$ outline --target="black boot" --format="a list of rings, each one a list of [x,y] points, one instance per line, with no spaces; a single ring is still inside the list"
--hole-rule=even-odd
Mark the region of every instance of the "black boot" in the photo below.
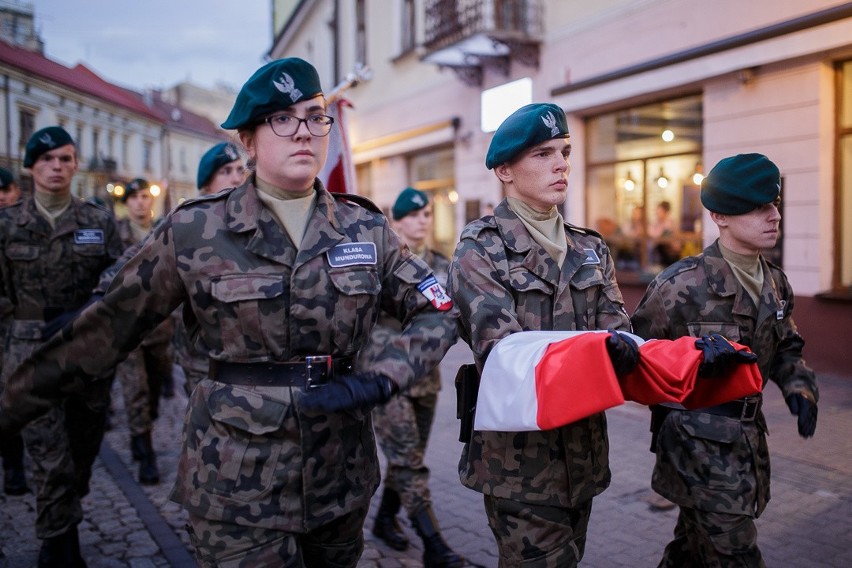
[[[38,568],[88,568],[80,553],[79,541],[77,527],[75,526],[59,536],[44,539],[38,558]]]
[[[4,473],[4,491],[6,495],[24,495],[28,490],[23,460],[24,450],[23,440],[19,434],[8,439],[2,443],[2,454]]]
[[[396,515],[400,508],[400,498],[398,493],[394,490],[386,487],[383,493],[381,502],[375,518],[373,529],[373,535],[385,542],[388,546],[396,550],[402,551],[407,549],[409,542],[397,521]]]
[[[412,525],[424,543],[423,568],[461,568],[465,562],[464,558],[452,551],[441,536],[436,519],[430,505],[426,504],[421,507],[411,518]]]
[[[160,478],[156,460],[156,456],[152,446],[150,431],[144,434],[132,436],[131,443],[132,453],[139,455],[139,482],[144,485],[154,485],[159,483]]]

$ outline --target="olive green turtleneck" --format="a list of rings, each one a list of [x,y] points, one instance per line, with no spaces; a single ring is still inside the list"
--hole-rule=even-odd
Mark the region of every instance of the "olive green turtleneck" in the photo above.
[[[509,207],[520,219],[531,235],[534,241],[542,246],[557,263],[561,267],[567,254],[567,239],[563,219],[556,206],[551,207],[550,211],[544,212],[537,211],[521,200],[510,197],[507,199]]]
[[[736,278],[745,289],[756,305],[759,306],[759,300],[764,280],[764,275],[758,252],[753,255],[746,255],[734,252],[719,243],[719,247],[722,255],[725,260],[731,268]]]
[[[42,214],[53,228],[55,228],[56,221],[67,209],[70,205],[72,197],[70,193],[58,194],[39,191],[34,191],[34,199],[37,210]]]
[[[255,184],[258,190],[258,196],[261,201],[285,229],[297,248],[299,247],[309,219],[315,207],[316,197],[316,192],[313,187],[301,193],[296,194],[285,191],[255,176]]]

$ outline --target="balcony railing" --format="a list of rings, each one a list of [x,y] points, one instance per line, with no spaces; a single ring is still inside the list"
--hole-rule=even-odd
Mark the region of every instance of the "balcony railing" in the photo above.
[[[481,81],[482,67],[494,67],[507,71],[511,58],[532,66],[538,66],[538,47],[543,33],[542,0],[427,0],[425,5],[426,23],[424,46],[425,52],[424,61],[453,68],[469,82]]]

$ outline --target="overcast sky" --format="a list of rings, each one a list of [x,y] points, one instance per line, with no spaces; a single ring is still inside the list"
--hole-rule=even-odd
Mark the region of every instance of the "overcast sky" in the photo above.
[[[35,25],[45,43],[45,52],[48,57],[69,66],[81,62],[107,80],[136,89],[152,87],[168,87],[186,79],[208,88],[222,82],[238,89],[263,62],[272,42],[270,0],[29,0],[35,8]]]

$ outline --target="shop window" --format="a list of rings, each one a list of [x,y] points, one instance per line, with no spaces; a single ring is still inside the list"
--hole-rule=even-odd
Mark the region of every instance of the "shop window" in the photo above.
[[[835,268],[833,276],[833,291],[852,298],[852,61],[847,61],[838,65],[837,140],[837,147],[835,215]]]
[[[702,130],[703,122],[701,96],[689,97],[632,108],[592,118],[588,121],[587,136],[588,160],[587,164],[586,215],[588,225],[602,233],[612,249],[617,269],[648,279],[664,267],[682,257],[700,252],[702,237],[702,212],[699,193],[703,173],[702,154]]]
[[[409,177],[411,186],[419,190],[427,192],[433,205],[433,214],[434,218],[432,240],[431,245],[445,255],[451,257],[456,245],[456,232],[455,213],[459,197],[455,187],[454,170],[454,151],[451,147],[417,153],[409,157],[408,162]]]

